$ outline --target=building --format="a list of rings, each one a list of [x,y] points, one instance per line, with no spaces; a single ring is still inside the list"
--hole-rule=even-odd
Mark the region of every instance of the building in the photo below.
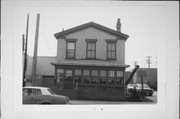
[[[38,56],[37,59],[36,75],[35,85],[38,86],[51,87],[53,85],[54,77],[54,68],[52,64],[51,66],[51,62],[55,62],[56,61],[56,57],[40,56]],[[32,69],[33,61],[33,57],[29,56],[27,56],[27,62],[26,77],[26,85],[32,85]]]
[[[129,83],[141,83],[141,76],[142,74],[143,82],[144,83],[145,83],[149,85],[149,86],[155,90],[157,90],[157,68],[139,68],[136,73],[136,80],[137,81],[133,80]],[[126,71],[125,74],[125,79],[126,81],[129,77],[131,73],[132,72]],[[135,79],[135,76],[134,77]]]
[[[86,23],[54,34],[54,35],[57,40],[58,45],[57,46],[57,57],[56,61],[51,63],[54,67],[55,74],[55,80],[54,80],[56,87],[56,92],[67,95],[72,99],[89,99],[116,100],[123,99],[125,96],[124,77],[125,69],[130,66],[125,64],[125,43],[129,36],[121,32],[121,26],[120,19],[118,19],[116,26],[117,29],[115,30],[109,28],[93,22]]]

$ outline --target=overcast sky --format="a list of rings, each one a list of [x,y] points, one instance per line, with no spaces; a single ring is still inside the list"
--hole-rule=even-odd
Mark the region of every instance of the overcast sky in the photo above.
[[[96,5],[98,6],[88,5],[83,6],[81,5],[67,5],[63,6],[63,5],[52,7],[38,6],[34,7],[30,6],[31,7],[25,6],[17,7],[14,12],[15,32],[15,37],[21,41],[22,37],[22,34],[25,34],[26,30],[27,12],[30,16],[28,44],[28,55],[33,56],[34,43],[35,37],[35,29],[37,13],[40,13],[40,22],[39,37],[38,52],[38,56],[56,56],[57,50],[57,41],[54,36],[55,33],[74,27],[88,22],[92,21],[115,30],[116,26],[117,18],[121,19],[122,28],[121,31],[129,36],[126,42],[125,57],[126,64],[133,66],[133,62],[136,60],[141,67],[147,67],[146,60],[146,56],[152,56],[152,67],[157,67],[157,63],[156,61],[158,57],[157,54],[158,46],[158,42],[160,39],[164,39],[164,11],[163,7],[159,6],[155,6],[147,5],[146,6],[138,5],[130,6],[132,5],[125,6],[117,3],[116,5],[112,4],[113,5]]]

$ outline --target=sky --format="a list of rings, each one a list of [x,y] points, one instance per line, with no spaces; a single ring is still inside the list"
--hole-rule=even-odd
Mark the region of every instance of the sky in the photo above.
[[[147,68],[148,66],[146,62],[146,56],[151,56],[151,62],[152,60],[151,68],[157,68],[158,64],[158,42],[160,39],[164,39],[164,22],[165,24],[164,15],[164,11],[163,7],[159,6],[143,5],[122,5],[119,3],[114,4],[106,5],[103,4],[101,5],[93,5],[89,4],[77,5],[72,4],[68,5],[56,5],[55,7],[49,6],[25,6],[17,7],[14,12],[15,32],[15,37],[21,43],[22,38],[22,34],[26,34],[26,29],[27,15],[29,12],[29,23],[28,46],[28,55],[33,56],[34,43],[35,37],[35,30],[37,13],[40,13],[39,39],[38,46],[38,56],[56,56],[57,50],[57,41],[53,34],[67,29],[72,28],[79,25],[93,21],[94,22],[115,30],[116,30],[116,23],[118,18],[120,18],[122,27],[121,28],[122,33],[129,35],[129,37],[126,42],[125,47],[125,60],[126,64],[130,65],[131,68],[134,67],[134,62],[137,61],[137,64],[143,67]]]

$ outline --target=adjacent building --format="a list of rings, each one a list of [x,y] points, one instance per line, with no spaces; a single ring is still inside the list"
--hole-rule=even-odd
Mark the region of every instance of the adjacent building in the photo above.
[[[155,90],[157,90],[157,68],[139,68],[137,71],[135,76],[134,77],[135,80],[133,80],[129,83],[142,83],[141,80],[141,74],[142,76],[143,83],[147,84],[152,88]],[[127,80],[129,77],[131,73],[130,71],[126,71],[125,74],[125,79]]]

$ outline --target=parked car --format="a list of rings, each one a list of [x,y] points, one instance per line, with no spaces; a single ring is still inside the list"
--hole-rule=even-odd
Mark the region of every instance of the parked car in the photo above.
[[[152,96],[154,91],[154,90],[147,85],[148,84],[143,84],[143,94],[146,95]],[[136,84],[137,87],[135,88],[140,92],[142,92],[142,84]]]
[[[142,94],[147,95],[152,96],[154,91],[154,90],[147,85],[148,84],[143,84],[143,93],[142,90],[142,84],[128,84],[127,86],[127,90],[128,94],[131,93],[133,93],[135,91],[140,94],[144,93]]]
[[[25,86],[27,87],[23,87],[23,104],[69,104],[70,102],[69,97],[61,95],[58,95],[53,92],[50,88],[44,87],[39,87],[29,86]]]

